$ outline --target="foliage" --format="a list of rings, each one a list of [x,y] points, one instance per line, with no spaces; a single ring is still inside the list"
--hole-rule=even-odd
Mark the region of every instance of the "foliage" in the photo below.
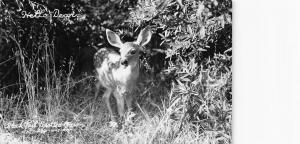
[[[184,123],[188,120],[190,122],[196,123],[200,125],[202,131],[219,131],[221,133],[220,137],[231,137],[231,80],[231,67],[232,63],[231,54],[231,1],[220,1],[212,0],[196,1],[192,0],[180,1],[165,1],[155,0],[153,1],[140,1],[136,10],[131,12],[131,16],[129,20],[136,25],[145,24],[149,24],[156,28],[159,36],[162,38],[162,48],[166,55],[167,67],[164,68],[165,75],[172,75],[171,104],[174,104],[172,118],[179,119]],[[226,131],[223,134],[221,131]]]

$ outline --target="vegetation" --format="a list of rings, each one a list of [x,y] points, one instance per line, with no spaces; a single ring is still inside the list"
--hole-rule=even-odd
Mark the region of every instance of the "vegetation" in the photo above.
[[[227,144],[231,142],[232,97],[231,93],[232,79],[231,67],[232,63],[232,15],[231,10],[232,4],[230,0],[108,0],[54,0],[50,1],[42,0],[38,1],[28,0],[0,0],[0,143],[179,143],[208,143]],[[136,107],[133,113],[127,113],[122,128],[118,129],[109,127],[109,119],[107,110],[100,97],[94,98],[95,82],[93,67],[93,55],[98,49],[109,46],[105,36],[105,29],[108,28],[119,33],[123,41],[130,41],[136,38],[139,30],[148,25],[152,27],[153,35],[152,40],[141,57],[144,82],[139,83],[139,89],[136,93]],[[54,11],[56,9],[65,14],[71,13],[82,14],[77,17],[66,18],[62,17],[46,17],[22,18],[22,11],[34,13],[38,10]]]

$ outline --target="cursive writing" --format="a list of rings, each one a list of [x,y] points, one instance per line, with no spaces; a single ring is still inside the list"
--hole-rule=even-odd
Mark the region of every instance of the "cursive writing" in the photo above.
[[[21,13],[21,17],[24,18],[45,18],[52,22],[53,18],[58,18],[63,20],[67,22],[67,24],[72,23],[72,21],[71,19],[81,20],[85,19],[85,15],[80,14],[76,14],[73,10],[71,13],[61,13],[59,9],[54,9],[53,11],[49,10],[46,6],[29,1],[32,8],[34,12],[32,13],[26,11],[22,11]]]

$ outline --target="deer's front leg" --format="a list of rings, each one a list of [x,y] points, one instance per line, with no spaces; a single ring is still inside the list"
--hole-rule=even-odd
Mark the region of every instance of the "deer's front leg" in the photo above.
[[[124,115],[124,96],[123,98],[124,94],[125,93],[118,91],[118,90],[117,88],[114,92],[114,95],[117,102],[117,105],[118,113],[121,119],[123,119]]]
[[[133,93],[126,93],[124,97],[125,97],[125,100],[129,113],[132,109],[132,105],[133,97]]]

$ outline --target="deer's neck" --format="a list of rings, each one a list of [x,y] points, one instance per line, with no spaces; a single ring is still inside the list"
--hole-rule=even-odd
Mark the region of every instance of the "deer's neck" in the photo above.
[[[135,84],[139,76],[139,61],[135,61],[137,62],[129,62],[127,66],[121,65],[120,66],[120,67],[116,69],[112,69],[112,74],[115,81],[117,81],[119,86],[129,87],[133,87]]]
[[[140,63],[138,59],[137,61],[136,61],[129,63],[128,67],[129,66],[130,66],[132,70],[139,70],[140,66]]]

